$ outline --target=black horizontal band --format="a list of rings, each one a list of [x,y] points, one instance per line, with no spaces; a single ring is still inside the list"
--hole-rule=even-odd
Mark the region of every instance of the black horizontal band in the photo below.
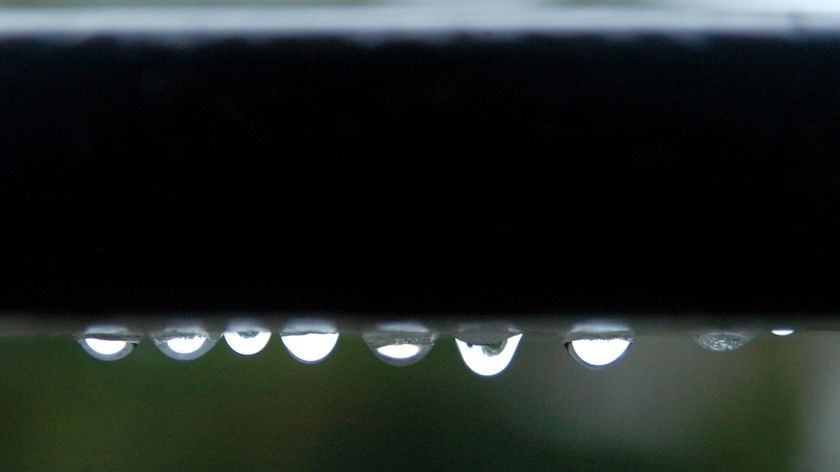
[[[823,314],[840,308],[840,86],[840,34],[831,29],[645,28],[634,30],[540,29],[389,32],[329,31],[119,32],[15,32],[0,37],[0,183],[3,212],[0,305],[4,310],[91,313],[118,310],[328,310],[365,313],[697,312],[787,312]]]

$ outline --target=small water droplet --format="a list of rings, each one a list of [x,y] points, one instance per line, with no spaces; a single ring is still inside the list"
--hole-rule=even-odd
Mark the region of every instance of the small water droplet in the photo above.
[[[703,333],[695,336],[694,339],[697,344],[706,349],[717,352],[733,351],[741,348],[748,343],[755,337],[755,333],[735,331],[713,331],[711,332]]]
[[[178,360],[191,360],[196,359],[207,353],[214,345],[215,341],[209,334],[202,330],[197,328],[190,329],[179,329],[167,330],[163,332],[154,334],[151,336],[159,350],[169,357]]]
[[[771,330],[771,333],[778,336],[787,336],[792,334],[796,331],[795,330],[790,328],[778,328]]]
[[[271,337],[271,333],[267,331],[255,330],[230,332],[223,333],[223,337],[230,348],[236,353],[247,356],[255,355],[263,350]]]
[[[567,349],[574,359],[583,365],[590,368],[604,368],[614,363],[624,355],[632,343],[631,339],[619,337],[613,338],[601,338],[577,339],[572,341],[567,344]]]
[[[479,375],[486,376],[493,376],[498,374],[505,370],[512,360],[523,334],[516,334],[497,343],[489,344],[473,344],[457,339],[455,341],[464,362],[472,371]]]
[[[437,339],[437,334],[431,332],[422,325],[415,323],[396,323],[378,325],[374,331],[366,332],[362,335],[365,342],[378,358],[389,364],[397,366],[407,366],[417,363],[428,354]]]
[[[299,334],[281,335],[281,341],[292,356],[299,361],[305,363],[316,363],[321,361],[327,357],[333,350],[339,338],[339,333],[307,333],[305,334]]]
[[[87,329],[84,334],[79,337],[78,341],[84,350],[96,359],[107,361],[115,361],[123,358],[132,352],[135,345],[139,343],[141,335],[130,333],[125,327],[112,325],[99,325]]]

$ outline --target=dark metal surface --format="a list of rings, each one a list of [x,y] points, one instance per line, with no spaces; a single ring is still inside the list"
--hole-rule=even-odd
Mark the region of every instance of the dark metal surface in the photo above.
[[[646,29],[638,32],[539,29],[534,31],[392,32],[327,31],[193,32],[13,33],[0,38],[0,189],[4,241],[0,263],[0,308],[17,313],[296,311],[388,315],[588,313],[788,313],[823,316],[840,308],[837,273],[840,199],[840,34],[831,29],[754,31]]]

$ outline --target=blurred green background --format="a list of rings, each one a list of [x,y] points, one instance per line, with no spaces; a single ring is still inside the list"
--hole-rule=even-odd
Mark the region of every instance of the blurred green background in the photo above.
[[[815,356],[836,359],[838,341],[835,335],[763,336],[738,352],[718,353],[703,350],[684,335],[638,338],[625,357],[606,370],[593,371],[576,364],[555,337],[526,335],[509,369],[494,378],[482,378],[466,369],[451,338],[443,336],[429,355],[417,365],[398,369],[375,358],[358,335],[344,333],[332,355],[320,364],[304,365],[292,359],[275,336],[263,352],[253,357],[238,357],[221,341],[201,359],[182,363],[165,357],[147,338],[126,358],[112,363],[94,360],[71,338],[6,338],[0,342],[0,469],[11,471],[102,471],[423,470],[740,471],[836,470],[833,434],[840,428],[840,407],[835,400],[840,372],[835,363],[813,362]]]

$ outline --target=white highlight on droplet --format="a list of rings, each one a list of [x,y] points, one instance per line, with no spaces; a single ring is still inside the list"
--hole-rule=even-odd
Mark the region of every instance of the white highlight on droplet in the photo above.
[[[473,344],[469,344],[458,339],[455,340],[463,360],[468,367],[474,372],[479,375],[486,376],[491,376],[496,375],[503,371],[511,362],[523,334],[518,334],[507,338],[499,351],[494,351],[483,345]]]
[[[121,340],[115,340],[92,338],[85,338],[84,343],[92,350],[104,356],[111,356],[119,353],[128,346],[128,342]]]
[[[199,330],[194,330],[190,330],[174,331],[155,334],[151,336],[159,350],[171,358],[184,361],[194,360],[208,352],[215,345],[215,340],[208,334]]]
[[[391,359],[402,360],[409,359],[419,354],[422,350],[422,346],[415,344],[395,344],[393,345],[388,345],[377,348],[376,352]]]
[[[779,328],[771,330],[771,333],[778,336],[787,336],[792,334],[796,331],[794,329],[786,328]]]
[[[115,361],[123,358],[132,352],[135,343],[122,339],[113,339],[96,337],[95,335],[89,335],[79,339],[79,341],[83,349],[94,358],[105,361]]]
[[[268,331],[242,332],[231,332],[223,332],[223,337],[230,348],[235,352],[239,354],[248,356],[256,354],[263,350],[266,346],[272,334]]]
[[[618,338],[605,339],[597,338],[595,339],[580,339],[571,341],[569,348],[574,351],[573,355],[578,359],[589,366],[596,367],[605,367],[617,361],[627,350],[631,343],[630,339]]]
[[[191,354],[199,350],[203,346],[207,339],[207,338],[199,336],[193,337],[180,337],[167,340],[166,343],[169,348],[176,353],[181,354]]]
[[[327,357],[333,350],[339,338],[339,333],[307,333],[305,334],[297,334],[281,335],[281,341],[292,356],[299,361],[305,363],[315,363],[320,361]]]
[[[413,365],[425,357],[431,350],[438,336],[437,334],[430,331],[422,324],[410,322],[378,324],[375,330],[361,333],[363,340],[378,358],[391,365],[401,367]]]

